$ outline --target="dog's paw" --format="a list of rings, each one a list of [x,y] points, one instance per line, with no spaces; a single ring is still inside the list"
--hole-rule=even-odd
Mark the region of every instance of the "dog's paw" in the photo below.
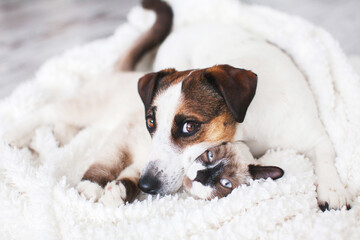
[[[89,200],[90,199],[92,199],[96,201],[101,197],[104,191],[104,190],[99,184],[86,180],[84,180],[79,183],[76,188],[77,188],[78,192],[83,195]]]
[[[337,210],[342,208],[345,206],[348,210],[351,208],[350,203],[350,198],[347,192],[344,187],[340,181],[334,181],[330,184],[319,183],[318,188],[317,186],[318,202],[319,208],[323,211],[333,209]]]
[[[109,206],[118,207],[124,204],[126,199],[126,189],[124,185],[119,181],[113,181],[111,182],[110,182],[105,186],[103,194],[99,200],[99,202],[103,203],[105,206]]]

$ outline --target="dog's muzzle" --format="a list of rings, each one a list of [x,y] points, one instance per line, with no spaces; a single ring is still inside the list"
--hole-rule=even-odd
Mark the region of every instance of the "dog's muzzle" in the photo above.
[[[154,160],[148,163],[148,164],[143,171],[140,177],[138,184],[139,189],[145,193],[154,194],[161,194],[159,195],[170,194],[176,192],[182,185],[184,174],[184,170],[181,166],[174,164],[169,164],[169,161]]]

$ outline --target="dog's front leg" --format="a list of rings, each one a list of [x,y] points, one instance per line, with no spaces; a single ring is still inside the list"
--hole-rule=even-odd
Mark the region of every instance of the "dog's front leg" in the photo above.
[[[339,209],[345,206],[349,209],[350,207],[350,200],[346,190],[342,182],[341,181],[334,164],[335,152],[329,138],[326,136],[307,154],[314,164],[315,168],[315,172],[317,176],[317,194],[319,207],[323,211],[330,209]]]
[[[118,206],[124,202],[129,203],[133,202],[140,191],[137,185],[140,175],[140,170],[135,165],[131,165],[125,169],[121,173],[117,179],[110,182],[105,186],[103,193],[99,201],[103,203],[104,205],[109,206]]]
[[[140,191],[137,186],[138,180],[139,182],[140,170],[132,165],[126,168],[120,173],[120,168],[116,169],[115,165],[112,168],[108,166],[103,164],[95,163],[90,167],[84,175],[81,181],[77,187],[78,191],[83,194],[88,199],[93,199],[102,203],[107,206],[118,206],[127,202],[132,203]]]
[[[77,187],[78,191],[84,195],[88,199],[93,199],[97,201],[105,194],[105,189],[110,189],[111,191],[109,184],[118,185],[117,188],[120,197],[119,202],[123,202],[125,194],[125,188],[121,190],[122,186],[117,180],[122,170],[123,170],[131,164],[131,158],[130,154],[120,148],[120,150],[114,146],[106,146],[97,156],[97,161],[90,166],[83,176],[80,182]]]
[[[126,202],[132,202],[135,198],[139,191],[137,187],[137,183],[139,179],[141,166],[136,165],[140,162],[135,160],[133,150],[125,144],[122,135],[124,128],[120,127],[113,130],[107,138],[95,157],[96,161],[90,166],[83,176],[81,181],[77,187],[78,191],[84,195],[88,199],[93,199],[102,202],[106,205],[118,206]]]

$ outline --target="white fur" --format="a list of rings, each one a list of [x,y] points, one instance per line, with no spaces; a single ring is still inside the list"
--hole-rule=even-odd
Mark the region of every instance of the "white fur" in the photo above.
[[[177,84],[170,87],[165,91],[160,93],[155,99],[153,105],[157,107],[156,118],[156,130],[152,138],[151,149],[147,158],[149,163],[150,168],[154,168],[164,172],[166,175],[159,176],[162,183],[162,193],[174,192],[181,187],[183,176],[183,166],[181,156],[181,149],[179,149],[171,142],[171,130],[175,114],[179,104],[181,103],[181,84]],[[145,172],[151,170],[148,166],[144,171]]]
[[[188,168],[186,172],[186,176],[191,180],[193,181],[196,177],[197,176],[197,172],[202,170],[206,168],[206,167],[202,165],[202,164],[198,162],[195,162],[191,164],[189,168]]]
[[[210,199],[212,195],[213,189],[209,186],[205,186],[199,182],[196,181],[192,183],[192,187],[190,188],[189,193],[194,196],[198,197],[201,199]]]

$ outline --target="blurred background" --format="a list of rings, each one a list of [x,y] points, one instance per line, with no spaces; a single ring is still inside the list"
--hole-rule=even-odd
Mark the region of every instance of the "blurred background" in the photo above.
[[[111,35],[117,26],[126,21],[127,12],[134,6],[140,3],[141,0],[10,0],[0,0],[0,99],[6,97],[21,82],[31,79],[40,65],[50,57],[61,53],[68,48]],[[266,5],[285,12],[298,15],[326,29],[339,41],[346,54],[355,59],[360,53],[360,0],[241,0],[250,4],[259,4]]]

